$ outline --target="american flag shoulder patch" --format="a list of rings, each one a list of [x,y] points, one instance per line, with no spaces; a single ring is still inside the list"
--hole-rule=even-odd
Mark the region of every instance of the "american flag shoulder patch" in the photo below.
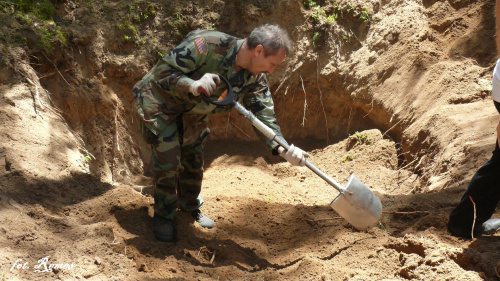
[[[205,53],[208,52],[208,49],[206,45],[205,41],[203,37],[199,37],[195,39],[194,38],[194,42],[196,46],[197,50],[200,55]]]

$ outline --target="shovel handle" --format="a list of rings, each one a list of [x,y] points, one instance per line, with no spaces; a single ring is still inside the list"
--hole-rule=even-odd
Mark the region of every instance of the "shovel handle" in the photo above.
[[[276,135],[276,133],[258,119],[251,112],[247,110],[241,105],[233,101],[234,108],[242,115],[251,122],[254,127],[256,128],[268,138],[275,141],[286,150],[288,150],[289,146],[285,140],[280,137]],[[305,165],[312,171],[319,176],[328,183],[337,189],[340,193],[344,192],[345,188],[331,178],[316,167],[306,159]]]

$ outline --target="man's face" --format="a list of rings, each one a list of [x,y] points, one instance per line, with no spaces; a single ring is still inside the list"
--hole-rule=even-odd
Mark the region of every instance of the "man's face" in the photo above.
[[[254,75],[258,75],[262,73],[272,73],[278,64],[279,65],[283,61],[285,57],[285,53],[284,49],[280,49],[276,54],[272,55],[265,56],[265,51],[262,45],[259,45],[254,48],[252,58],[249,65],[248,70],[250,72]]]

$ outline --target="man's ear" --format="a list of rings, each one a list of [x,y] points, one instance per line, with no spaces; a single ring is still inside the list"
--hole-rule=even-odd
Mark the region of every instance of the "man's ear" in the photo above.
[[[265,51],[263,45],[260,45],[260,44],[256,46],[254,52],[255,55],[258,56],[262,54],[264,54]]]

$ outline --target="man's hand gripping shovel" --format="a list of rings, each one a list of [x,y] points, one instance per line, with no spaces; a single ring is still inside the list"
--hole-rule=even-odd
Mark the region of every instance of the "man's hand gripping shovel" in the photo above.
[[[349,177],[346,187],[340,185],[313,165],[313,164],[306,160],[305,166],[306,166],[325,181],[337,189],[341,193],[329,204],[333,209],[348,222],[358,230],[364,230],[377,224],[380,218],[382,211],[381,201],[372,191],[353,175]],[[215,101],[203,94],[201,96],[207,102],[217,105],[225,106],[226,105],[233,105],[238,112],[251,122],[253,126],[261,132],[268,138],[274,140],[287,150],[289,149],[289,145],[258,119],[249,111],[234,100],[234,93],[231,86],[225,77],[218,75],[227,87],[228,94],[223,100]]]

